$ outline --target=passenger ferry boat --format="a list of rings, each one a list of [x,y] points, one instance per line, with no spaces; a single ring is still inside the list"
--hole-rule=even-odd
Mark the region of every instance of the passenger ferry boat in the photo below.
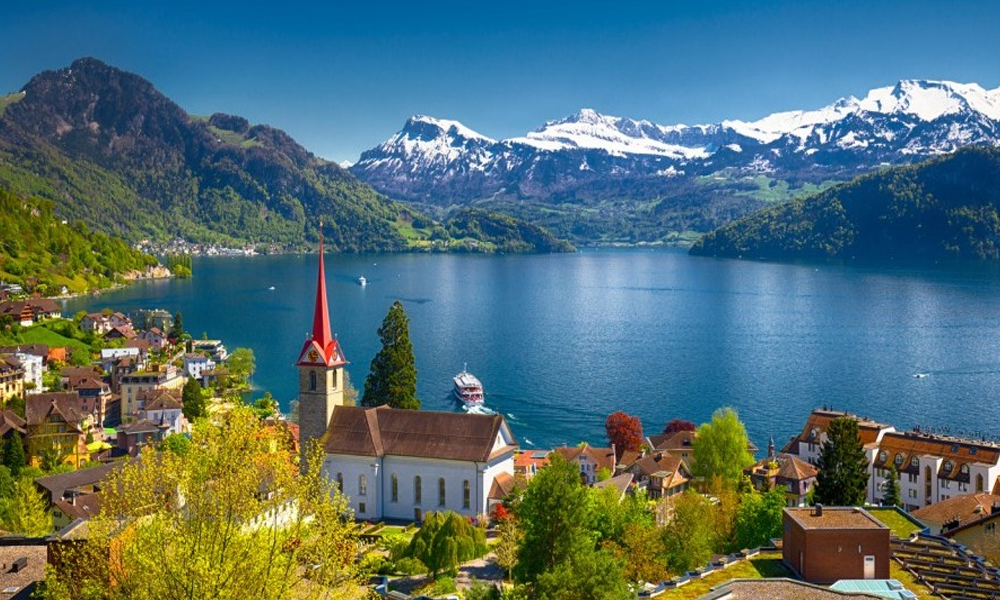
[[[454,394],[457,399],[467,404],[480,404],[484,402],[484,396],[481,382],[475,376],[468,372],[465,365],[463,371],[454,377]]]
[[[361,275],[358,279],[358,283],[361,287],[365,287],[367,285],[367,281],[365,277]]]

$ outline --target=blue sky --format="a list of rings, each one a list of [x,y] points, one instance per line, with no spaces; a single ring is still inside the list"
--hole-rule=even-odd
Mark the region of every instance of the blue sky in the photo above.
[[[1000,83],[1000,8],[995,2],[847,1],[838,2],[782,1],[726,2],[691,1],[547,2],[351,2],[349,7],[317,2],[158,2],[105,0],[96,2],[47,0],[3,3],[0,9],[0,93],[15,91],[40,70],[66,67],[75,57],[92,56],[145,77],[192,114],[227,112],[284,129],[317,155],[339,161],[356,159],[359,153],[392,135],[412,113],[452,118],[497,139],[518,135],[585,107],[666,124],[712,122],[727,118],[756,119],[775,111],[816,107],[906,78],[950,79],[995,88]]]

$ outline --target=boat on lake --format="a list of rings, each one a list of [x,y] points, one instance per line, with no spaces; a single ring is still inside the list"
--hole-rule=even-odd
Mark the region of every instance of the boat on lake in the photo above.
[[[358,283],[361,287],[365,287],[367,285],[367,281],[365,277],[361,275],[358,279]]]
[[[482,384],[475,376],[468,372],[466,367],[463,367],[463,371],[454,377],[454,394],[457,399],[468,405],[470,404],[474,405],[483,403],[484,399]]]

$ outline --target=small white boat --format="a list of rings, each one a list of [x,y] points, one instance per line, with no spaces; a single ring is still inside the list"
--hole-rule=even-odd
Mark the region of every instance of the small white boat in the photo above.
[[[483,388],[481,382],[464,367],[462,372],[454,377],[454,394],[457,399],[467,404],[481,404],[484,400]]]
[[[268,288],[269,291],[274,291],[276,289],[273,285]]]
[[[367,281],[365,277],[361,275],[358,279],[358,283],[361,287],[365,287],[367,285]]]

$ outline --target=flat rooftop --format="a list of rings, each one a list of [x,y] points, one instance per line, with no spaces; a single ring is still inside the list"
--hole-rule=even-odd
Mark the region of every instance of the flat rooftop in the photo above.
[[[734,580],[699,598],[699,600],[833,600],[860,599],[869,599],[878,600],[878,596],[869,593],[840,591],[830,589],[802,582],[781,578],[783,579]]]
[[[852,507],[822,507],[822,514],[818,515],[814,507],[806,508],[788,508],[784,509],[789,516],[804,529],[812,530],[835,529],[888,529],[887,526],[863,509]]]

